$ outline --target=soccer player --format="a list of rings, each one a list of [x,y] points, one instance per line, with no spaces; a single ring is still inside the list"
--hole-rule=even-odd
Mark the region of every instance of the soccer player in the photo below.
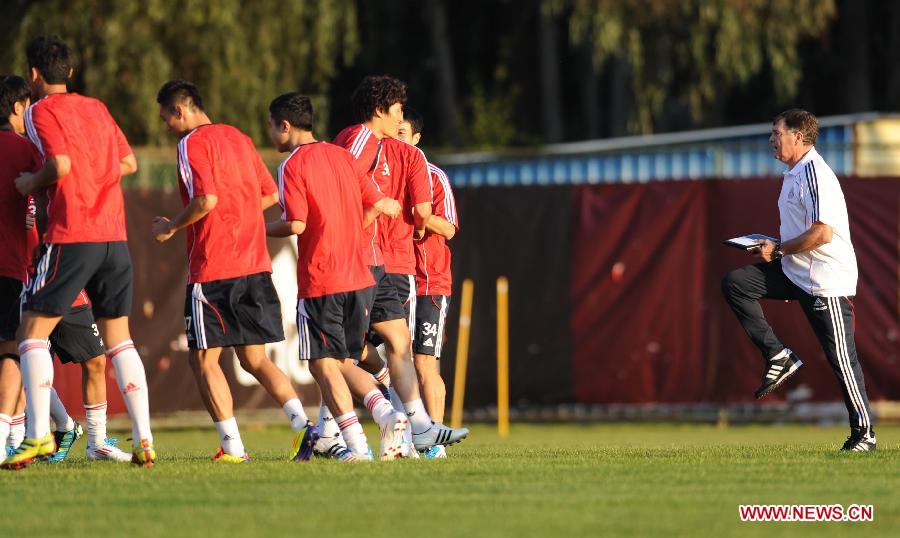
[[[26,198],[16,191],[14,182],[21,172],[37,172],[41,167],[41,157],[34,145],[25,138],[25,113],[30,103],[31,92],[25,79],[14,75],[1,75],[0,83],[0,152],[3,156],[0,167],[0,241],[7,246],[7,255],[0,259],[0,320],[0,345],[3,351],[0,367],[0,448],[7,444],[8,435],[15,423],[24,434],[24,415],[25,401],[15,341],[15,333],[19,324],[22,291],[31,271],[31,254],[39,242],[39,231],[46,227],[44,196]],[[132,456],[120,450],[106,436],[106,358],[86,293],[82,291],[50,336],[51,348],[63,363],[79,363],[82,369],[82,393],[88,418],[88,460],[104,459],[118,461],[130,461]],[[83,433],[81,426],[71,418],[55,390],[50,390],[50,413],[56,426],[53,433],[57,452],[49,457],[50,461],[59,462],[66,458],[73,444]],[[2,457],[11,456],[23,439],[18,437],[10,442],[8,451],[0,450]]]
[[[359,396],[381,428],[380,460],[392,460],[403,455],[403,435],[408,425],[407,417],[396,411],[376,387],[370,376],[354,365],[353,359],[362,353],[375,283],[363,257],[364,207],[396,216],[401,208],[397,202],[384,196],[373,185],[361,180],[350,153],[338,146],[316,140],[312,134],[313,110],[310,99],[298,93],[288,93],[275,98],[270,105],[270,135],[277,150],[289,154],[277,171],[283,211],[281,220],[267,223],[268,235],[280,237],[298,236],[298,326],[300,337],[300,359],[310,361],[309,367],[321,390],[324,401],[332,412],[351,453],[335,454],[344,461],[371,460],[365,435],[353,409],[352,394]]]
[[[37,173],[24,172],[15,181],[16,189],[24,195],[47,190],[50,203],[42,253],[17,334],[28,417],[26,438],[14,454],[2,464],[3,468],[22,468],[36,458],[47,457],[56,450],[49,424],[53,365],[47,339],[83,289],[92,300],[94,314],[116,372],[117,381],[132,420],[132,462],[150,468],[156,458],[149,418],[148,389],[143,364],[129,334],[128,315],[131,309],[133,278],[127,243],[121,177],[135,172],[138,165],[129,145],[105,106],[98,100],[67,92],[66,82],[73,74],[74,56],[68,45],[56,36],[41,36],[29,42],[26,49],[32,94],[41,98],[26,111],[26,132],[43,157],[43,165]]]
[[[413,444],[418,451],[425,451],[437,444],[452,444],[466,438],[468,429],[454,430],[432,420],[421,399],[411,352],[411,335],[415,296],[415,257],[412,244],[414,232],[421,237],[431,212],[431,193],[426,161],[421,151],[410,145],[395,139],[403,116],[403,105],[406,100],[406,86],[401,81],[387,76],[370,76],[363,79],[352,96],[354,110],[361,123],[344,129],[335,139],[335,143],[349,149],[358,162],[358,170],[364,170],[383,193],[399,201],[403,207],[402,218],[379,221],[371,246],[366,244],[367,260],[376,282],[376,291],[372,314],[372,330],[384,341],[390,373],[390,383],[400,399],[393,402],[396,408],[405,411],[410,421]],[[375,354],[374,346],[369,346],[362,357]]]
[[[288,416],[294,435],[291,452],[292,461],[307,461],[318,436],[288,378],[265,354],[265,344],[284,340],[280,302],[271,277],[272,266],[267,247],[263,211],[278,202],[278,189],[249,137],[233,126],[212,123],[204,108],[200,93],[193,83],[174,79],[162,85],[157,97],[161,118],[178,138],[178,172],[184,209],[172,219],[156,217],[152,225],[153,234],[160,243],[169,240],[177,230],[186,229],[189,273],[184,312],[191,364],[200,392],[221,439],[221,445],[212,460],[222,463],[240,463],[248,460],[234,415],[231,392],[219,363],[222,348],[232,347],[244,369],[256,378]]]
[[[414,361],[422,395],[427,411],[435,421],[442,422],[444,417],[446,390],[440,371],[439,361],[445,338],[446,317],[452,288],[451,253],[446,241],[453,238],[458,230],[458,221],[455,202],[449,180],[444,171],[429,162],[428,167],[431,182],[432,202],[432,216],[427,220],[425,238],[414,243],[416,259],[416,283],[415,322],[413,334]],[[398,139],[417,147],[422,135],[423,119],[419,113],[407,107],[404,111],[404,119],[398,131]],[[436,445],[424,453],[427,458],[447,458],[444,445]]]
[[[854,339],[855,314],[852,299],[856,293],[858,274],[855,252],[851,241],[847,208],[840,184],[833,171],[814,147],[819,130],[818,118],[805,110],[793,109],[781,113],[774,118],[770,140],[775,158],[787,165],[778,202],[781,243],[765,240],[755,252],[763,261],[728,272],[722,282],[723,294],[745,331],[761,353],[766,364],[762,382],[755,395],[759,400],[780,386],[803,365],[799,357],[781,342],[764,316],[759,299],[795,300],[800,304],[831,366],[845,401],[851,430],[842,450],[864,452],[876,450],[876,440],[868,397]]]
[[[25,113],[30,103],[30,90],[25,79],[12,75],[0,76],[0,125],[0,152],[3,156],[0,167],[0,241],[7,246],[7,255],[0,260],[0,320],[0,346],[3,350],[0,368],[0,445],[5,445],[14,423],[24,435],[24,411],[25,401],[14,338],[19,322],[22,291],[31,270],[31,255],[39,240],[38,230],[44,230],[46,223],[44,197],[25,197],[16,191],[14,181],[21,172],[37,172],[41,167],[41,157],[34,145],[25,138]],[[63,363],[78,363],[82,366],[83,396],[87,416],[89,438],[86,453],[88,460],[130,461],[132,457],[116,447],[114,441],[106,438],[106,392],[105,371],[106,359],[101,339],[91,311],[87,294],[82,290],[50,336],[51,348]],[[73,444],[83,433],[82,427],[70,417],[55,390],[50,390],[50,413],[55,424],[54,434],[56,451],[48,460],[60,463],[66,458]],[[4,458],[12,455],[23,439],[17,435],[2,454]]]

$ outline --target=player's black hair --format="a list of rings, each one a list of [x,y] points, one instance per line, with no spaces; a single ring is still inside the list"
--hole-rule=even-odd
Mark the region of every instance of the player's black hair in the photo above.
[[[64,84],[69,79],[71,71],[75,68],[74,52],[61,38],[55,35],[35,37],[26,45],[26,55],[29,68],[35,68],[39,70],[44,80],[50,84]]]
[[[412,130],[412,134],[422,133],[424,126],[424,120],[421,114],[416,110],[410,107],[404,107],[404,121],[410,124]]]
[[[395,103],[405,104],[407,99],[406,92],[406,85],[400,80],[387,76],[366,76],[354,92],[351,98],[352,105],[358,121],[365,122],[373,118],[378,110],[385,112]]]
[[[9,116],[13,113],[15,104],[25,101],[30,98],[30,90],[27,82],[24,78],[14,75],[0,75],[0,124],[5,124],[8,120]]]
[[[177,104],[183,104],[187,106],[192,106],[202,111],[204,108],[202,98],[196,85],[190,82],[176,79],[166,82],[159,91],[157,97],[157,103],[165,107],[169,108],[173,107]]]
[[[271,118],[277,122],[286,120],[291,126],[307,131],[312,131],[313,119],[313,107],[310,98],[298,92],[290,92],[277,97],[270,103],[269,110]]]

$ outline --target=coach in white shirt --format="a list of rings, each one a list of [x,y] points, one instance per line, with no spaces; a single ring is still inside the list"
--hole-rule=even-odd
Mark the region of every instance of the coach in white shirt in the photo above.
[[[770,141],[776,158],[787,165],[778,202],[782,243],[763,242],[755,252],[764,261],[729,272],[721,282],[725,298],[754,344],[760,349],[766,362],[763,383],[755,394],[758,399],[773,391],[802,366],[802,361],[777,338],[764,316],[758,299],[795,300],[800,303],[832,367],[841,389],[849,415],[851,434],[841,449],[856,451],[875,451],[876,442],[868,399],[854,341],[854,315],[852,299],[856,292],[858,274],[855,254],[851,241],[845,199],[836,176],[814,147],[819,128],[816,117],[805,110],[789,110],[778,115],[774,121]]]

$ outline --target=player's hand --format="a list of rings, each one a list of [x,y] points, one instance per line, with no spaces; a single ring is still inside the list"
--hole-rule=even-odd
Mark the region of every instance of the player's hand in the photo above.
[[[151,232],[158,242],[163,243],[173,236],[175,232],[171,226],[170,219],[160,216],[158,216],[153,219],[151,227]]]
[[[397,200],[390,198],[385,198],[378,202],[380,206],[378,209],[385,215],[391,218],[395,218],[400,215],[402,208],[400,204]]]
[[[776,249],[776,245],[772,242],[768,240],[764,240],[758,244],[760,246],[753,251],[755,255],[761,259],[766,262],[771,262],[773,259],[773,254]]]
[[[35,227],[35,217],[34,215],[30,213],[26,213],[25,220],[25,227],[28,231],[29,230]]]
[[[29,194],[36,189],[33,187],[33,181],[35,174],[28,172],[24,172],[15,179],[15,186],[18,192],[24,196]]]

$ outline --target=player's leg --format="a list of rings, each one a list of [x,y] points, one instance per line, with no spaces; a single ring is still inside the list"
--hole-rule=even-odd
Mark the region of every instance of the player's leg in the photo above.
[[[832,368],[843,396],[848,413],[851,433],[842,449],[854,451],[873,451],[876,447],[873,418],[865,387],[864,376],[859,362],[854,338],[855,326],[855,316],[852,303],[847,297],[816,297],[808,296],[799,300]]]
[[[220,364],[221,348],[216,347],[207,349],[191,349],[189,353],[190,366],[194,375],[201,398],[214,423],[220,438],[220,450],[213,459],[218,462],[237,462],[248,459],[247,455],[234,414],[232,395],[226,378]]]
[[[355,459],[367,460],[371,458],[366,437],[353,408],[352,393],[344,374],[345,370],[354,369],[365,376],[363,371],[356,368],[345,341],[344,324],[345,293],[312,298],[303,298],[298,301],[297,314],[297,322],[300,347],[300,359],[309,361],[310,371],[319,386],[324,403],[333,414],[346,444]]]
[[[48,342],[50,335],[96,268],[96,249],[89,245],[65,244],[58,245],[44,244],[35,275],[30,287],[17,334],[19,345],[20,364],[26,396],[26,406],[28,418],[26,425],[26,437],[16,454],[5,462],[6,466],[20,468],[35,458],[50,457],[55,451],[55,443],[50,428],[51,391],[53,383],[53,364]]]
[[[443,422],[444,414],[445,385],[440,375],[438,360],[443,349],[447,311],[449,307],[449,298],[442,296],[420,296],[417,301],[413,343],[414,361],[420,384],[420,392],[423,396],[427,411],[436,422]]]
[[[11,341],[0,342],[0,462],[7,457],[7,446],[11,431],[13,418],[15,414],[15,409],[22,387],[15,342]]]
[[[793,300],[798,299],[799,290],[784,274],[779,261],[750,265],[731,271],[723,278],[721,287],[724,297],[753,343],[760,351],[766,363],[762,382],[755,394],[756,398],[760,398],[772,392],[785,381],[803,365],[802,361],[778,339],[765,317],[759,299]]]
[[[15,405],[14,415],[12,415],[11,427],[7,444],[8,450],[7,456],[11,455],[21,444],[25,438],[25,424],[26,420],[25,411],[26,401],[24,387],[20,389],[17,403]]]
[[[93,310],[106,350],[106,354],[114,367],[117,383],[127,407],[132,424],[133,454],[132,463],[148,467],[152,466],[156,456],[153,446],[153,437],[150,424],[148,387],[144,365],[131,337],[128,316],[131,310],[133,289],[133,274],[130,254],[126,242],[98,243],[103,249],[99,267],[84,287],[93,302]]]
[[[279,404],[289,420],[294,436],[292,442],[291,459],[295,461],[308,461],[312,455],[313,448],[319,436],[316,426],[311,423],[296,392],[286,374],[271,361],[266,354],[264,345],[238,346],[234,348],[242,368],[255,377],[275,401]]]

